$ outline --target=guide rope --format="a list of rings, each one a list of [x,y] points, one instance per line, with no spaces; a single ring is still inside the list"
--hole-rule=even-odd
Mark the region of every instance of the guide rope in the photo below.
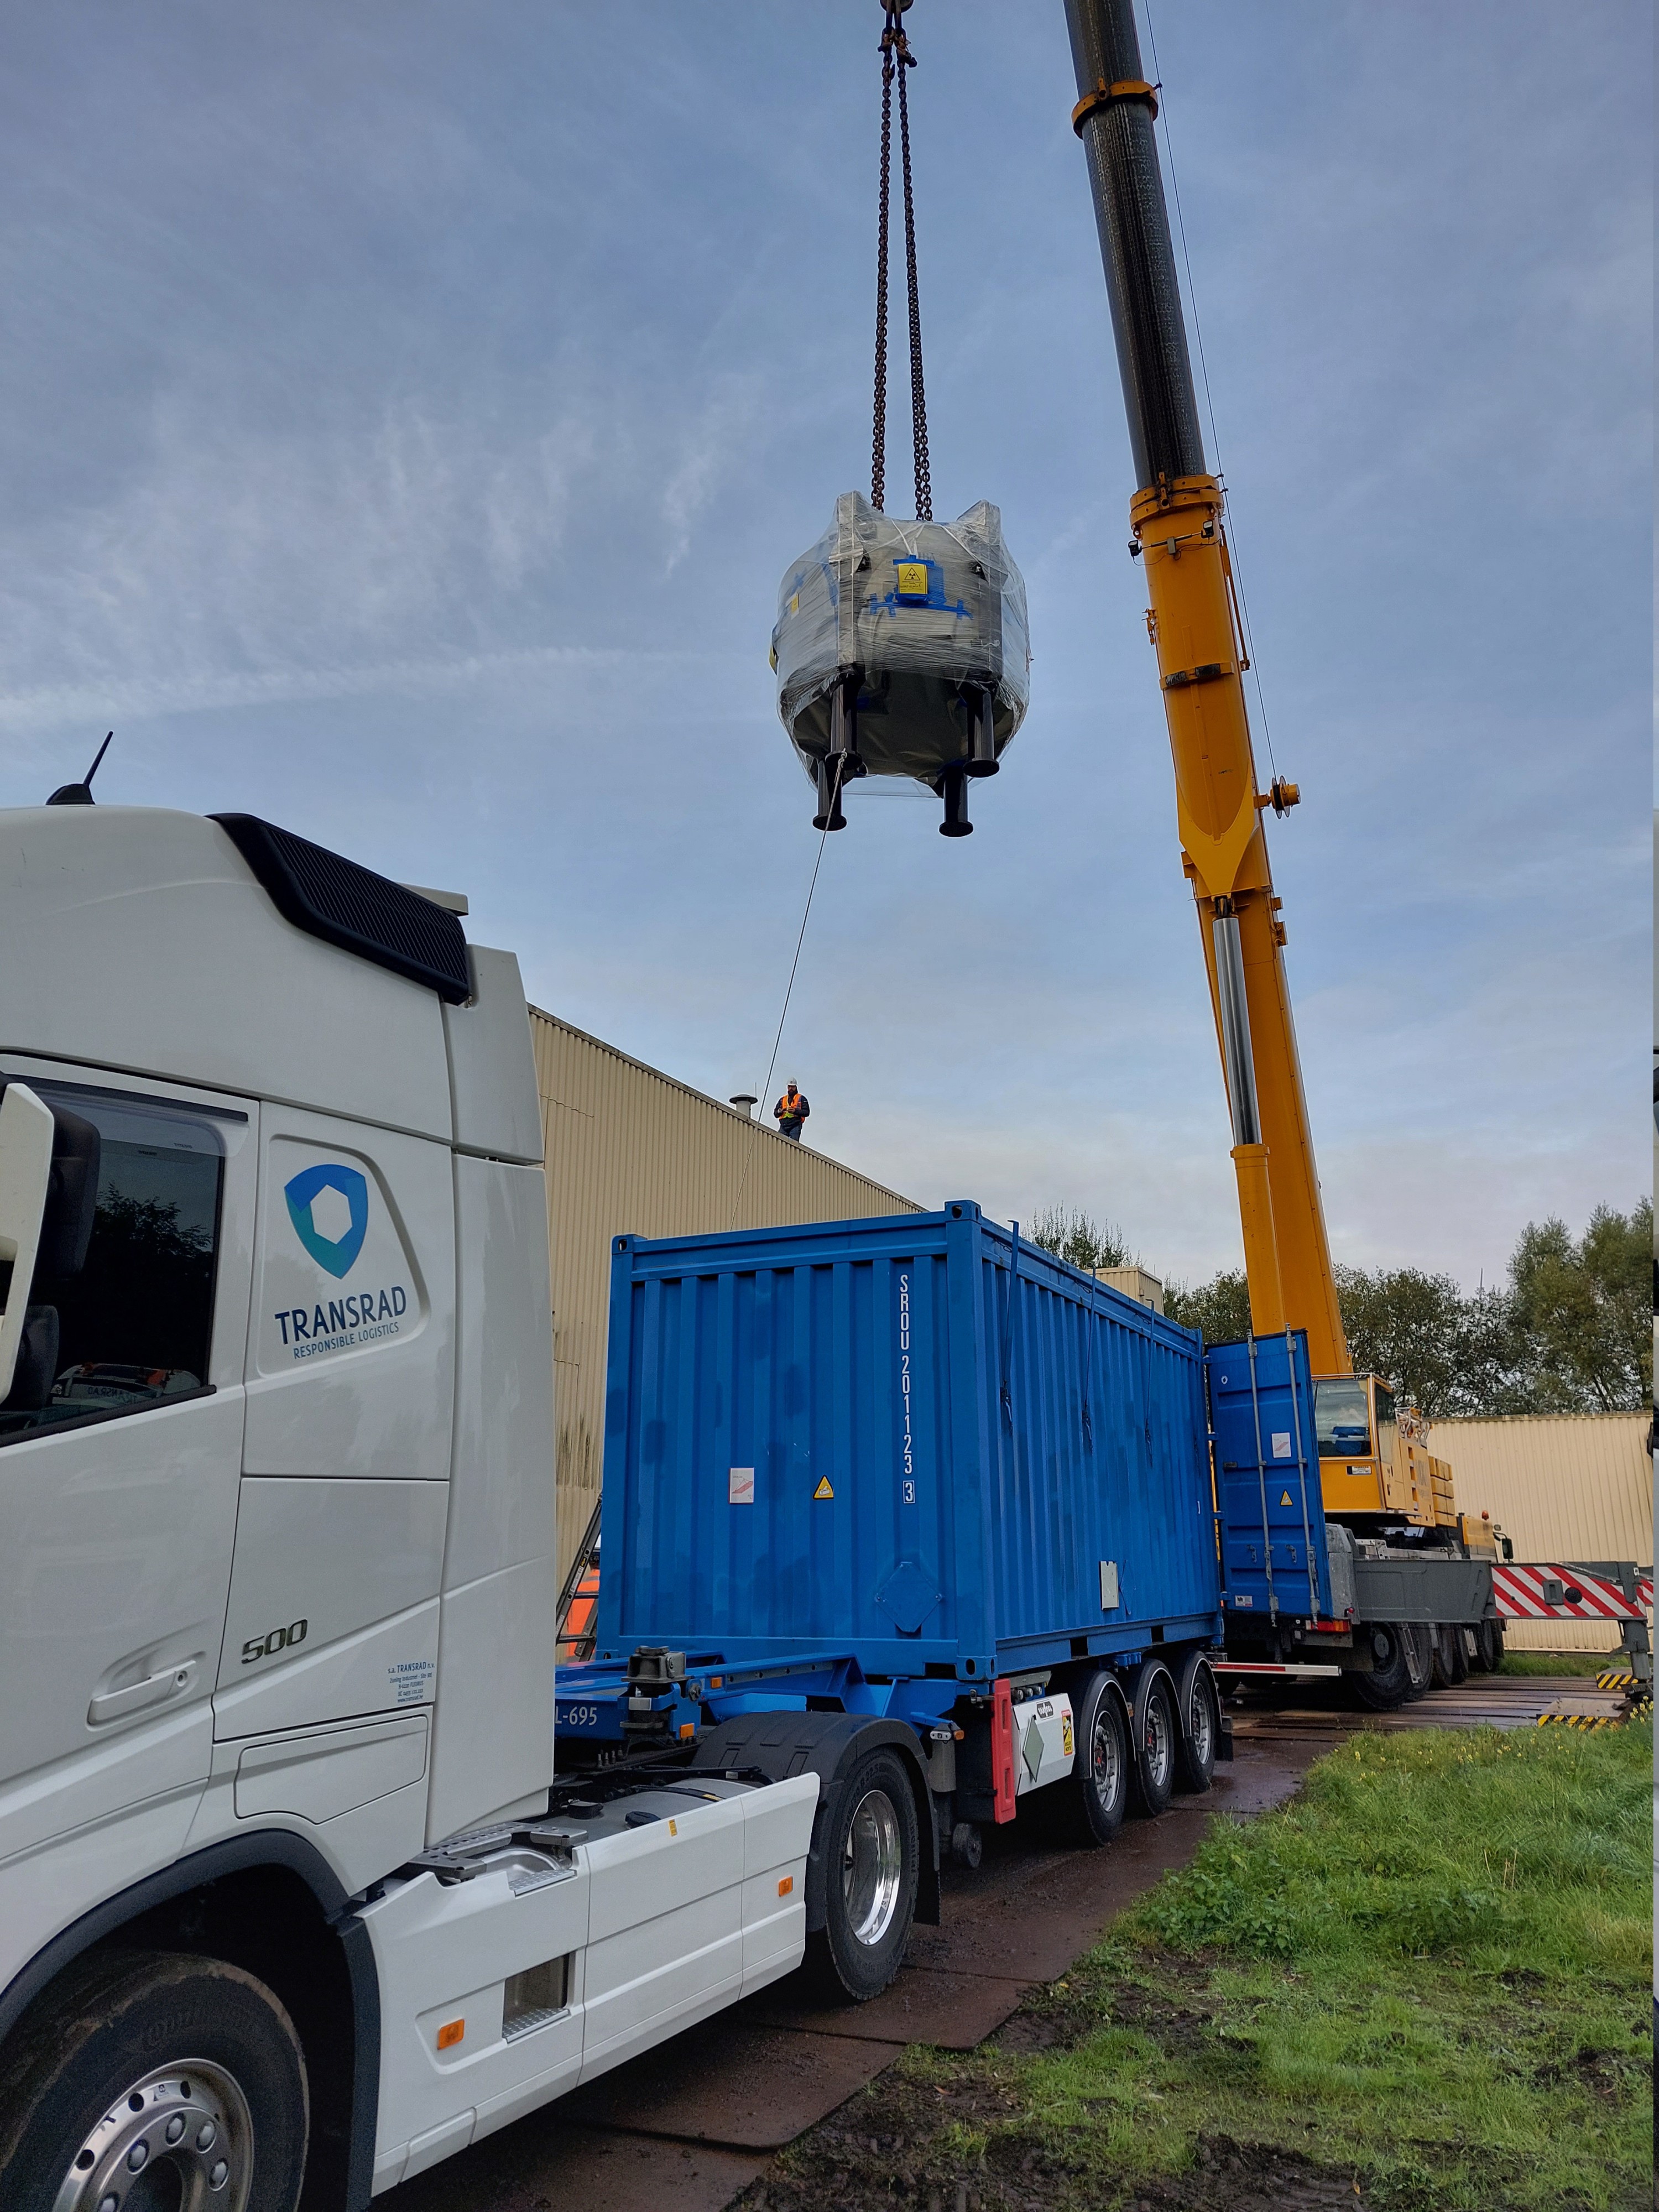
[[[759,1102],[761,1111],[765,1111],[765,1099],[769,1096],[780,1052],[781,1036],[796,975],[828,833],[828,819],[833,818],[839,799],[845,757],[836,756],[834,782],[828,814],[815,859],[770,1058]],[[747,1147],[738,1191],[734,1201],[730,1226],[736,1229],[755,1147]]]
[[[905,72],[917,63],[902,27],[902,15],[912,0],[884,0],[885,22],[880,46],[882,58],[882,106],[871,505],[878,512],[884,511],[890,198],[892,89],[897,81],[902,204],[904,217],[916,520],[932,521],[931,477],[922,352],[911,154]]]

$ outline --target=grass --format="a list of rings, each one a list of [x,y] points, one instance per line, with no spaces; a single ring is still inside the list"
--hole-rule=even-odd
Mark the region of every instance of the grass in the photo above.
[[[1599,1672],[1627,1668],[1627,1656],[1621,1649],[1605,1652],[1522,1650],[1506,1651],[1499,1663],[1498,1674],[1513,1676],[1593,1676]]]
[[[823,2212],[842,2204],[1087,2208],[1155,2206],[1222,2212],[1243,2198],[1290,2205],[1363,2204],[1390,2212],[1626,2212],[1652,2203],[1650,1978],[1652,1729],[1638,1724],[1588,1736],[1557,1730],[1363,1733],[1318,1763],[1291,1806],[1245,1825],[1218,1819],[1190,1868],[1165,1880],[1061,1981],[1035,1995],[994,2045],[964,2056],[919,2049],[781,2160],[766,2184],[769,2206]]]

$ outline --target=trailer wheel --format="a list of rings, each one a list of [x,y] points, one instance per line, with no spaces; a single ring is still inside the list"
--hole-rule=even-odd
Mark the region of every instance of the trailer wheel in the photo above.
[[[826,1927],[810,1941],[817,1955],[817,1978],[836,2001],[864,2002],[879,1994],[896,1975],[908,1942],[915,1908],[919,1881],[920,1836],[915,1798],[904,1768],[896,1753],[880,1749],[859,1763],[836,1794],[824,1840]]]
[[[1176,1786],[1182,1792],[1196,1795],[1210,1790],[1220,1730],[1219,1702],[1212,1671],[1201,1652],[1191,1653],[1182,1671],[1178,1695],[1179,1730]]]
[[[1349,1677],[1355,1696],[1360,1704],[1376,1711],[1394,1710],[1404,1703],[1411,1691],[1411,1662],[1408,1656],[1408,1632],[1399,1624],[1370,1623],[1363,1625],[1370,1642],[1374,1668],[1369,1673],[1355,1671]]]
[[[1085,1679],[1076,1703],[1077,1753],[1073,1773],[1064,1790],[1071,1802],[1070,1838],[1087,1849],[1108,1844],[1121,1826],[1127,1806],[1132,1767],[1129,1741],[1121,1693],[1109,1670],[1102,1668]]]
[[[1498,1633],[1498,1625],[1495,1620],[1488,1619],[1480,1622],[1475,1628],[1476,1656],[1470,1671],[1488,1674],[1497,1672],[1501,1652],[1501,1643]]]
[[[37,2055],[22,2070],[0,2141],[0,2203],[62,2212],[294,2212],[304,2176],[308,2123],[307,2081],[301,2045],[287,2012],[272,1992],[248,1973],[223,1961],[179,1954],[102,1954],[73,1971],[46,2011],[31,2026],[23,2048]]]
[[[1179,1736],[1178,1709],[1174,1682],[1162,1662],[1151,1662],[1142,1668],[1133,1703],[1134,1765],[1131,1794],[1132,1808],[1143,1817],[1153,1817],[1167,1808],[1174,1790]]]

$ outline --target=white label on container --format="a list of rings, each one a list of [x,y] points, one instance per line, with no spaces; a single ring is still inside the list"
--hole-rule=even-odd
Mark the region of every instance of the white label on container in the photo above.
[[[734,1468],[729,1469],[728,1502],[732,1504],[752,1504],[755,1501],[755,1470],[751,1468]]]
[[[1111,1561],[1102,1561],[1099,1565],[1101,1610],[1107,1611],[1116,1610],[1120,1602],[1117,1563]]]
[[[1292,1440],[1290,1432],[1273,1432],[1272,1437],[1273,1456],[1277,1459],[1290,1459],[1292,1455]]]

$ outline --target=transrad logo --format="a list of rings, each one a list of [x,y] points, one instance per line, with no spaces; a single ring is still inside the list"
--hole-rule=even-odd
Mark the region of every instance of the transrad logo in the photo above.
[[[344,1279],[361,1252],[368,1226],[368,1198],[367,1180],[362,1172],[339,1163],[326,1163],[307,1169],[286,1183],[284,1194],[292,1226],[307,1253],[324,1270],[337,1279]]]

